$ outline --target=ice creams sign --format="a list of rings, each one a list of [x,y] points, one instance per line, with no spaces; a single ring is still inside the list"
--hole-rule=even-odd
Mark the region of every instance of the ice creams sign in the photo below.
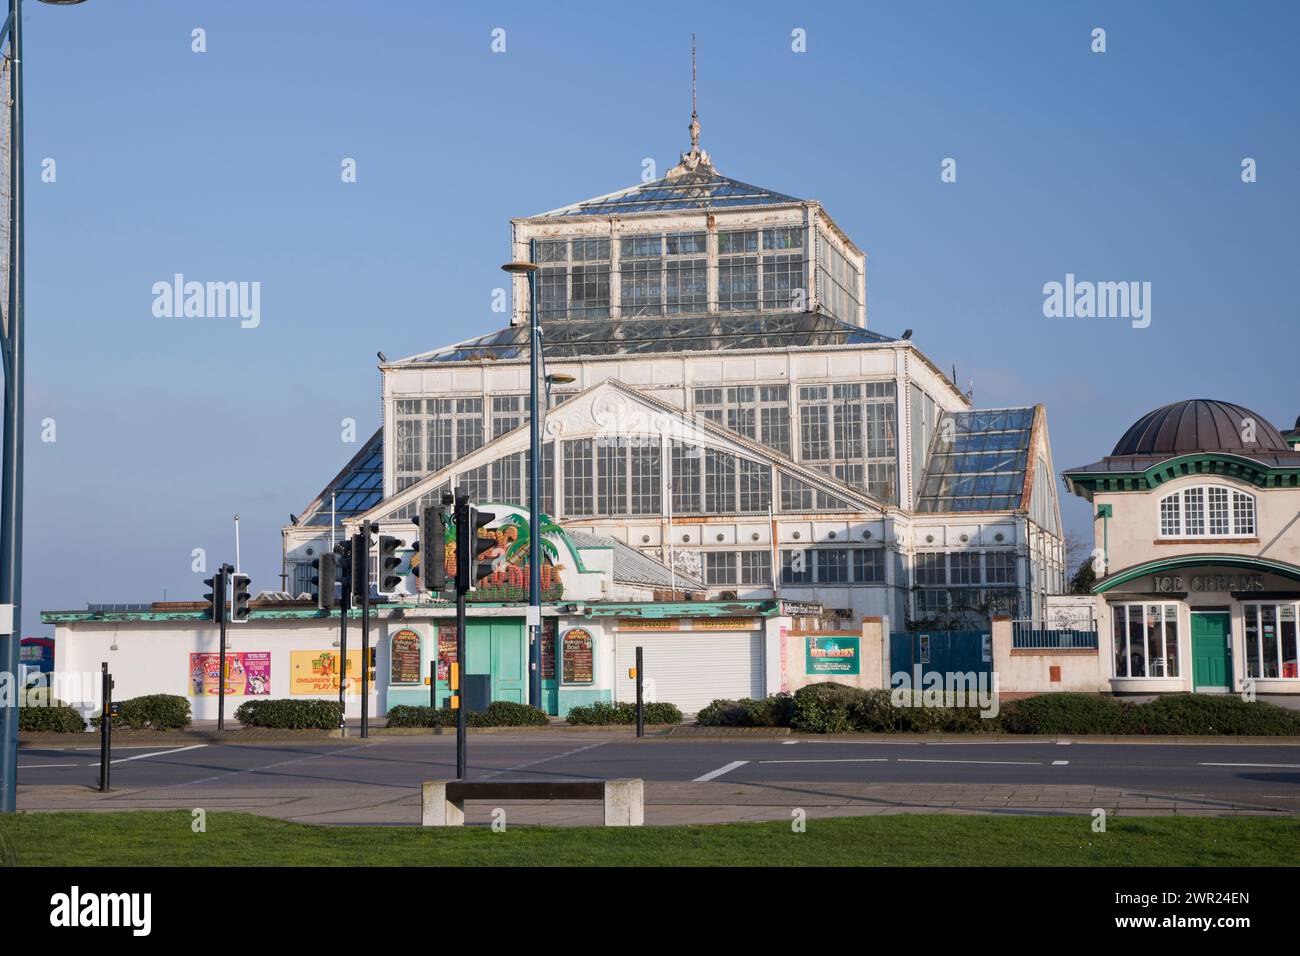
[[[806,674],[850,674],[855,675],[859,673],[859,662],[860,638],[851,636],[836,635],[832,636],[811,636],[807,638]]]

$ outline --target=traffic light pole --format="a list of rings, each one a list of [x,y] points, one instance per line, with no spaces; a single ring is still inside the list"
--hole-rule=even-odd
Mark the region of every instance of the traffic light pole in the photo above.
[[[453,699],[456,703],[457,779],[462,780],[466,779],[467,747],[467,726],[464,696],[464,663],[466,659],[466,593],[458,580],[457,590],[456,625],[456,660],[454,664],[457,674],[456,686],[452,689]],[[458,542],[458,550],[466,545]]]
[[[363,542],[362,555],[363,565],[361,572],[364,585],[361,598],[362,602],[361,707],[361,722],[360,737],[368,738],[369,651],[370,588],[369,559],[372,526],[370,522],[364,522],[362,530]]]
[[[234,569],[224,563],[218,571],[218,580],[213,583],[218,590],[213,594],[219,600],[215,603],[218,609],[217,615],[219,622],[219,674],[218,731],[224,731],[226,687],[227,635],[227,615],[226,610],[228,574]]]
[[[351,605],[351,582],[346,577],[341,589],[340,606],[340,628],[339,632],[340,652],[339,696],[340,710],[340,736],[346,736],[346,722],[345,717],[346,707],[347,669],[347,640],[348,618]]]
[[[529,675],[528,694],[529,704],[534,707],[541,707],[541,582],[540,569],[541,555],[540,540],[541,474],[540,422],[539,403],[545,400],[539,388],[539,379],[541,372],[541,334],[538,326],[535,269],[527,272],[530,308],[530,415],[529,534],[529,603],[527,620],[529,635]],[[530,240],[530,261],[536,262],[536,240]]]

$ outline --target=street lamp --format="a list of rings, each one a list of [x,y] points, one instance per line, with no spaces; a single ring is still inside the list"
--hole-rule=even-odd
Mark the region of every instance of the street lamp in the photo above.
[[[0,677],[17,675],[20,643],[21,567],[22,550],[24,347],[23,326],[24,287],[23,178],[23,91],[22,0],[9,0],[9,14],[0,30],[0,45],[8,39],[11,76],[9,131],[9,251],[7,301],[0,341],[4,378],[2,460],[0,467],[0,605],[10,633],[0,633]],[[18,701],[0,705],[0,813],[16,812]],[[41,0],[54,5],[71,5],[85,0]]]
[[[528,505],[529,509],[529,601],[526,621],[529,632],[529,676],[528,693],[529,705],[541,707],[541,618],[540,533],[540,472],[541,466],[539,401],[544,397],[538,393],[542,362],[536,298],[536,275],[538,268],[534,261],[513,261],[502,266],[503,270],[515,277],[526,276],[529,296],[530,356],[530,401],[529,412],[530,434]],[[530,240],[529,259],[536,260],[535,240]]]

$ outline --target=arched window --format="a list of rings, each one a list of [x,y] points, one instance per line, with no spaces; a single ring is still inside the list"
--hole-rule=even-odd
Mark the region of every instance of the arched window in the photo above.
[[[1159,536],[1163,538],[1177,538],[1252,537],[1257,534],[1255,500],[1252,495],[1226,486],[1202,485],[1183,489],[1161,498],[1159,508]]]

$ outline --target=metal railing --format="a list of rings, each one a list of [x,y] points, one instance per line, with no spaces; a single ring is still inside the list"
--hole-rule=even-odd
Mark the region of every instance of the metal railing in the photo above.
[[[1047,627],[1042,621],[1021,620],[1013,620],[1012,624],[1013,648],[1040,649],[1098,649],[1098,632],[1094,621],[1090,627],[1069,628]]]

